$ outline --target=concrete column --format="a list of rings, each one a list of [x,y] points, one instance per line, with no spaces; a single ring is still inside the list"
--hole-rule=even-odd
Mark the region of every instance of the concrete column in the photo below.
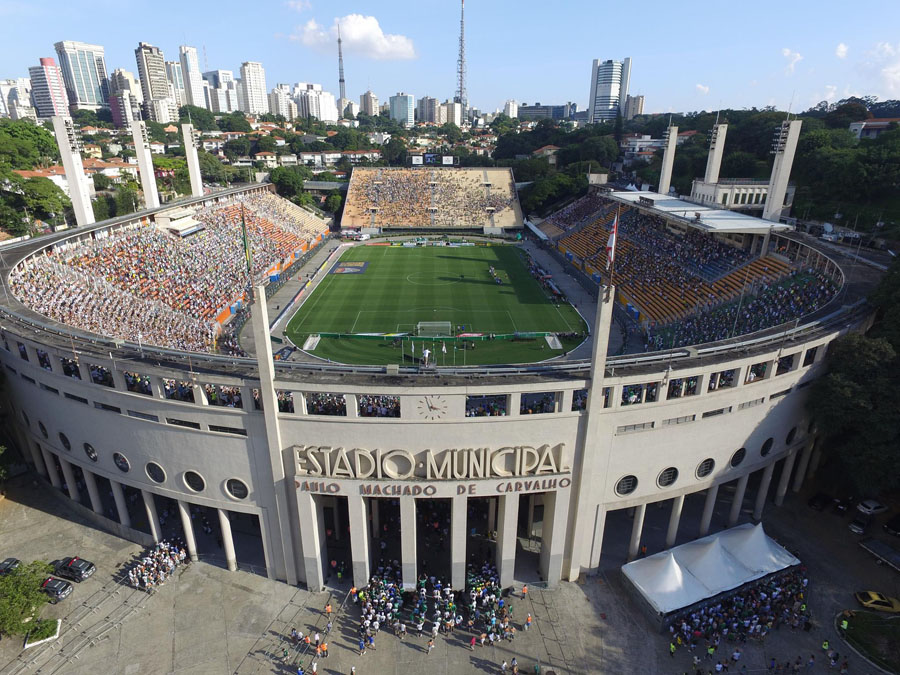
[[[799,492],[803,484],[813,451],[815,443],[815,439],[811,439],[804,447],[800,457],[800,463],[798,466],[794,479],[792,489],[794,493]]]
[[[717,124],[712,128],[710,143],[710,148],[706,170],[704,178],[704,182],[709,183],[717,183],[721,164],[728,124]]]
[[[417,574],[417,531],[415,497],[400,497],[401,523],[401,562],[403,586],[405,590],[414,590],[416,586]]]
[[[380,507],[379,509],[380,500],[377,498],[371,498],[369,502],[371,514],[372,534],[373,538],[380,538],[380,522],[379,515]]]
[[[634,560],[637,556],[639,551],[643,525],[646,508],[646,503],[635,507],[631,537],[629,545],[628,560]]]
[[[708,533],[714,509],[719,487],[718,484],[710,486],[707,490],[704,506],[701,519],[699,534],[700,537],[706,536]]]
[[[467,498],[465,494],[453,496],[452,501],[451,528],[451,585],[454,590],[464,590],[465,586],[466,553],[467,535]]]
[[[363,588],[368,584],[370,568],[370,540],[366,514],[366,507],[365,498],[359,495],[349,494],[347,499],[350,530],[354,535],[350,537],[351,551],[351,561],[353,584],[358,588]]]
[[[93,473],[87,469],[83,469],[83,473],[91,504],[91,507],[94,512],[103,516],[103,505],[100,496],[95,477]]]
[[[749,474],[745,474],[738,479],[737,485],[728,519],[728,526],[731,527],[735,525],[739,517],[744,498],[747,485],[749,478]]]
[[[67,115],[63,117],[55,116],[51,117],[55,136],[59,149],[69,188],[70,197],[78,226],[85,226],[95,222],[89,192],[88,179],[84,172],[82,160],[79,150],[79,141],[72,119]]]
[[[814,476],[816,472],[821,459],[822,452],[817,446],[813,450],[809,466],[808,473],[810,477]]]
[[[496,564],[499,574],[501,587],[507,587],[511,585],[514,579],[517,540],[516,533],[518,518],[519,495],[506,495],[498,497],[499,502],[498,527],[498,534],[496,548]]]
[[[47,470],[50,481],[53,487],[58,489],[62,489],[62,485],[56,467],[53,455],[45,448],[41,446],[41,450]]]
[[[795,451],[789,453],[785,458],[776,493],[775,502],[776,506],[782,506],[788,486],[793,467],[796,460],[797,453]]]
[[[185,151],[185,156],[188,168],[191,187],[191,192],[193,197],[199,197],[203,195],[203,189],[201,172],[199,164],[196,139],[194,137],[194,129],[192,124],[182,124],[183,140]]]
[[[769,183],[767,198],[762,217],[763,219],[778,222],[784,206],[784,200],[802,124],[802,120],[794,120],[784,122],[777,136],[775,157]],[[768,233],[765,237],[768,241]]]
[[[675,543],[685,498],[684,494],[672,499],[672,507],[667,531],[666,544],[667,548],[671,548]]]
[[[297,490],[296,497],[300,528],[301,542],[305,579],[310,592],[318,592],[324,586],[323,567],[321,555],[319,511],[316,507],[313,496],[309,493]]]
[[[338,505],[338,499],[333,497],[333,505],[332,510],[333,520],[333,524],[335,539],[338,542],[341,538],[341,523],[339,510]]]
[[[757,521],[761,519],[763,513],[769,487],[774,470],[775,461],[765,467],[757,494],[754,507],[753,518]]]
[[[41,452],[41,450],[38,444],[32,442],[26,437],[23,442],[29,449],[35,469],[40,476],[48,477],[48,469]]]
[[[678,134],[678,126],[669,126],[666,133],[666,143],[664,147],[659,186],[657,192],[662,195],[668,195],[670,186]]]
[[[131,527],[130,515],[127,509],[127,505],[122,486],[120,483],[114,480],[110,479],[110,483],[119,518],[119,523],[126,527]]]
[[[348,417],[355,418],[359,417],[359,399],[357,395],[353,394],[345,394],[346,416]]]
[[[236,557],[229,517],[228,511],[223,509],[217,509],[223,544],[225,552],[227,567],[229,571],[237,571],[237,566]]]
[[[599,504],[596,509],[593,538],[589,562],[591,570],[599,567],[607,514],[605,506]]]
[[[131,128],[139,170],[139,175],[145,202],[145,209],[158,208],[160,204],[149,144],[145,121],[131,121]]]
[[[65,480],[68,493],[70,498],[74,501],[81,503],[81,498],[77,486],[73,470],[71,465],[67,460],[60,456],[59,460]]]
[[[162,378],[155,376],[150,376],[151,388],[154,397],[160,399],[165,399],[165,387]]]
[[[557,586],[562,577],[563,555],[566,528],[565,524],[568,508],[568,489],[543,493],[543,512],[542,543],[540,557],[540,566],[541,574],[549,587]]]
[[[151,535],[156,543],[163,539],[162,532],[158,516],[153,494],[147,491],[142,489],[141,494],[144,503],[147,516],[151,531]]]
[[[528,502],[527,521],[527,537],[530,539],[533,535],[534,514],[535,508],[535,494],[529,494],[527,497]]]
[[[488,533],[491,533],[497,529],[496,522],[497,500],[499,498],[489,498],[488,503],[488,523],[487,525]]]
[[[185,543],[192,562],[197,562],[198,558],[195,538],[194,534],[192,521],[190,515],[189,506],[185,501],[178,500],[177,502],[180,517],[184,533]]]

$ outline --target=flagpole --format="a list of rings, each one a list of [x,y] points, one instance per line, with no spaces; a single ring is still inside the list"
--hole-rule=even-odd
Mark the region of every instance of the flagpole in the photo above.
[[[614,224],[615,232],[614,244],[612,252],[611,270],[610,277],[610,287],[612,288],[614,285],[615,261],[615,254],[618,243],[618,223],[620,212],[620,204],[617,208]]]

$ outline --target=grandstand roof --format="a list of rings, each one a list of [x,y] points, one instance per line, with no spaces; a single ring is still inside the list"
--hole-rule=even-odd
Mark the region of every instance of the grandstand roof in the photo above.
[[[638,207],[649,212],[671,220],[677,220],[704,231],[722,233],[744,233],[763,234],[768,231],[786,231],[794,229],[788,225],[759,218],[735,211],[715,208],[653,192],[639,192],[624,191],[610,193],[609,198]],[[648,199],[653,201],[653,206],[641,204],[640,199]]]

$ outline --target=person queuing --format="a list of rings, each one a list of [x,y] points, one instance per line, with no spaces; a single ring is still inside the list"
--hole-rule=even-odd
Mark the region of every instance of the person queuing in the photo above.
[[[178,565],[184,564],[189,560],[184,544],[179,540],[163,540],[156,544],[154,548],[147,552],[127,573],[128,582],[132,587],[149,591],[165,582],[171,576]]]

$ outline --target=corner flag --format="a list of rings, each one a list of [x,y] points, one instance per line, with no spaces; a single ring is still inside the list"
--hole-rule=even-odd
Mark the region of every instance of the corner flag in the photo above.
[[[244,214],[244,207],[242,202],[241,207],[241,213],[242,237],[247,270],[248,274],[252,273],[252,257],[249,240],[247,232]]]
[[[617,239],[618,223],[618,211],[615,217],[606,247],[607,259],[606,268],[608,271],[614,262]]]
[[[445,342],[442,342],[442,353],[445,354],[447,353],[447,350]]]

